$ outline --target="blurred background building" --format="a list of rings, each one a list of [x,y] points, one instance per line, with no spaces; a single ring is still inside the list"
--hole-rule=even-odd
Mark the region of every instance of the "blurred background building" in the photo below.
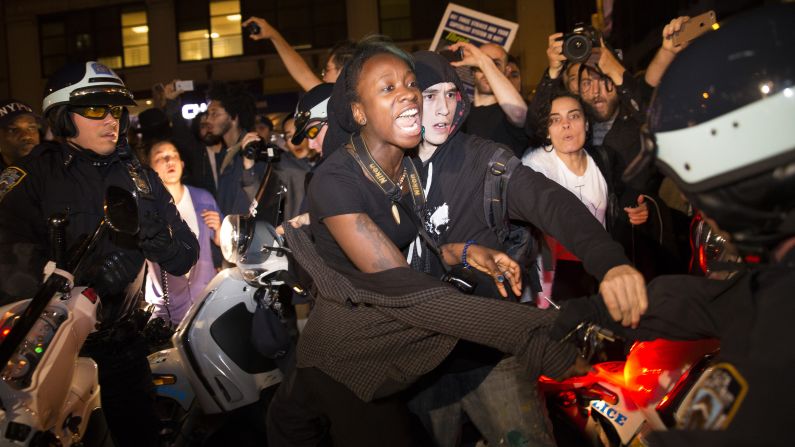
[[[252,41],[242,34],[241,21],[252,15],[265,18],[276,27],[318,73],[325,63],[327,49],[340,40],[355,40],[372,33],[387,34],[409,51],[428,48],[448,1],[437,0],[1,0],[0,5],[0,97],[13,97],[32,104],[39,104],[47,76],[67,61],[98,60],[115,69],[135,93],[141,107],[146,108],[153,84],[177,78],[195,81],[194,98],[199,104],[210,81],[216,80],[246,83],[259,99],[258,107],[274,112],[291,110],[301,90],[288,74],[269,41]],[[599,16],[615,48],[623,48],[628,68],[641,68],[657,48],[662,26],[677,15],[715,9],[720,17],[763,1],[725,0],[721,1],[665,0],[639,1],[599,0],[457,0],[459,4],[519,23],[519,34],[510,52],[519,59],[524,92],[530,92],[546,67],[547,36],[556,31],[569,31],[576,22],[590,22],[594,14],[604,12],[608,17]]]

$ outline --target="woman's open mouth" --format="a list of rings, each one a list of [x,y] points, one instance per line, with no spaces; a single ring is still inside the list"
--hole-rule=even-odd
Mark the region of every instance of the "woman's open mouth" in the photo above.
[[[398,127],[402,130],[413,135],[419,134],[421,127],[419,120],[419,109],[416,107],[412,107],[405,110],[399,115],[395,121]]]

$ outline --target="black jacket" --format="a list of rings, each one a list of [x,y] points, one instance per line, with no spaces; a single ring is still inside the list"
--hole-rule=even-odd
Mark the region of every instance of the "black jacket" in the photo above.
[[[0,198],[0,278],[0,295],[5,302],[33,296],[42,278],[42,270],[50,255],[50,240],[48,236],[47,219],[55,213],[66,212],[69,221],[66,230],[66,248],[72,247],[84,237],[93,233],[103,216],[104,193],[107,187],[113,185],[132,191],[136,188],[118,150],[108,157],[99,157],[65,144],[46,142],[36,147],[17,167],[7,168],[20,176],[15,184],[3,188],[4,193]],[[198,241],[180,217],[169,194],[155,172],[148,168],[143,168],[152,192],[153,199],[138,197],[139,216],[156,212],[170,227],[180,254],[161,266],[170,273],[180,275],[189,271],[198,257]],[[143,277],[139,272],[121,296],[102,297],[102,313],[99,317],[104,327],[130,316],[138,304]],[[90,261],[98,261],[111,252],[121,251],[143,269],[144,258],[136,237],[108,231]]]
[[[488,164],[500,144],[457,131],[470,110],[467,95],[461,95],[452,128],[452,134],[445,143],[438,147],[428,161],[423,164],[421,174],[427,193],[425,224],[429,232],[440,244],[470,240],[491,248],[502,249],[494,230],[489,228],[483,206],[485,178],[488,174]],[[530,223],[554,237],[581,259],[588,271],[600,279],[611,267],[629,263],[621,248],[601,226],[584,205],[561,186],[527,167],[519,165],[508,182],[507,209],[509,218]],[[415,54],[417,76],[421,90],[440,82],[453,82],[463,91],[460,79],[446,60],[435,53],[421,52]]]

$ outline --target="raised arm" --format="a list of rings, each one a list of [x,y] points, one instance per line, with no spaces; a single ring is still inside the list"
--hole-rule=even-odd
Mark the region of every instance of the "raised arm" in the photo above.
[[[655,87],[658,85],[663,75],[678,53],[688,45],[688,43],[684,43],[677,46],[673,45],[673,35],[681,29],[682,25],[689,20],[689,16],[682,16],[672,20],[669,24],[664,27],[662,34],[662,44],[647,68],[645,75],[645,80],[650,86]]]
[[[453,67],[468,66],[481,70],[487,80],[498,103],[512,124],[517,127],[524,127],[527,111],[527,105],[521,95],[513,86],[510,81],[505,75],[494,63],[491,58],[474,45],[463,42],[459,42],[448,47],[452,51],[463,49],[463,59],[458,62],[452,62]]]
[[[306,91],[322,83],[299,53],[287,42],[281,34],[264,19],[257,17],[250,17],[240,25],[245,27],[250,23],[256,23],[260,29],[259,33],[249,35],[252,40],[270,39],[283,63],[294,80]]]

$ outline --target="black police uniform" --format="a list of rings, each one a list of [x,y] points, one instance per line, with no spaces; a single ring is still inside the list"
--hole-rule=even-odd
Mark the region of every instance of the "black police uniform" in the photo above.
[[[0,288],[4,302],[32,296],[41,280],[42,267],[50,256],[47,220],[54,213],[66,212],[69,221],[66,230],[66,246],[71,247],[94,231],[103,216],[103,202],[106,188],[112,185],[138,192],[140,220],[156,221],[172,234],[166,259],[156,253],[162,267],[171,274],[183,274],[189,271],[198,257],[198,242],[178,213],[171,197],[153,170],[142,167],[123,149],[105,157],[67,144],[48,142],[36,147],[28,158],[4,171],[0,181],[0,275],[3,279]],[[98,282],[89,274],[75,280],[77,285],[94,285],[100,294],[101,303],[99,331],[90,334],[82,352],[97,361],[103,408],[116,445],[153,445],[157,440],[157,420],[154,413],[153,388],[147,358],[147,346],[131,317],[140,303],[145,256],[136,237],[107,231],[89,260],[96,266],[113,255],[122,260],[114,273],[120,280],[111,285]]]

